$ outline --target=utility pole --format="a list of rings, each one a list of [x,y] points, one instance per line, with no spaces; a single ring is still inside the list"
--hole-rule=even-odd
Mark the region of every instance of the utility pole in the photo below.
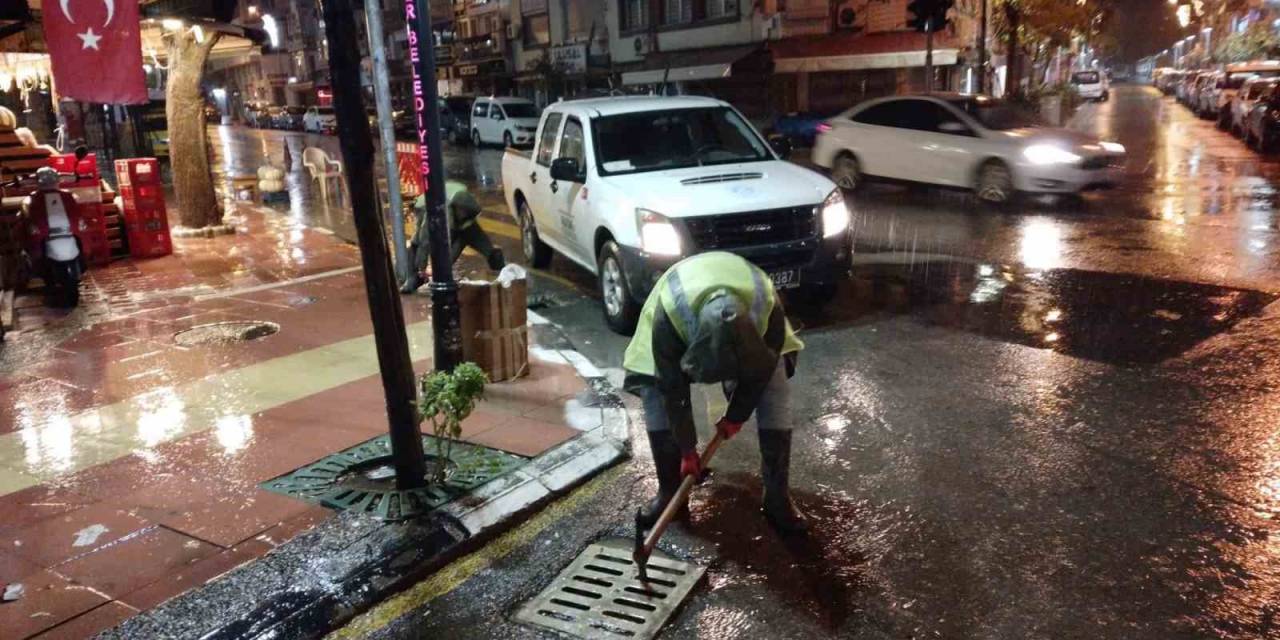
[[[927,18],[925,22],[926,47],[925,62],[925,72],[926,78],[925,87],[926,93],[932,93],[934,89],[933,54],[933,18]]]
[[[418,162],[424,188],[427,209],[425,219],[428,228],[432,277],[428,285],[431,297],[434,346],[434,363],[437,370],[450,371],[463,360],[457,283],[454,279],[445,198],[445,180],[442,166],[432,167],[432,161],[441,157],[439,113],[435,71],[434,41],[428,0],[404,0],[408,35],[419,151]]]
[[[978,54],[977,85],[977,94],[985,93],[987,87],[986,80],[987,54],[988,0],[980,0],[980,7],[979,26],[978,35],[977,50]]]
[[[402,490],[418,488],[426,485],[426,466],[416,406],[414,375],[398,288],[395,282],[380,209],[378,205],[373,164],[373,144],[361,95],[358,52],[352,0],[325,0],[322,4],[333,91],[333,101],[362,262],[377,354],[388,414],[391,448],[397,488]]]
[[[387,177],[388,207],[391,221],[397,279],[401,283],[408,278],[414,266],[410,264],[406,243],[403,206],[399,180],[398,163],[395,145],[393,114],[389,84],[389,77],[381,3],[374,0],[365,0],[364,5],[373,69],[373,79],[380,137]]]

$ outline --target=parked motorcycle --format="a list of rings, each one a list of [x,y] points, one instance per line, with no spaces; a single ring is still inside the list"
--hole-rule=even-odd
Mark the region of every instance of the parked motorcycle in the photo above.
[[[73,307],[78,306],[80,280],[84,270],[84,263],[78,235],[88,229],[79,212],[78,205],[70,192],[60,187],[60,174],[47,166],[36,171],[37,191],[26,198],[22,208],[23,220],[28,231],[25,249],[33,272],[45,281],[47,298],[56,306]]]

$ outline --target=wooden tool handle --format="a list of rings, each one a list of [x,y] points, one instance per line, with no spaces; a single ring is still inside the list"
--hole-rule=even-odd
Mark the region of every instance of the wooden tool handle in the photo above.
[[[685,476],[679,488],[670,500],[644,542],[641,552],[642,557],[647,559],[682,505],[687,501],[688,496],[697,480],[694,476]],[[706,468],[724,439],[718,429],[715,435],[704,450],[700,458],[700,466]]]

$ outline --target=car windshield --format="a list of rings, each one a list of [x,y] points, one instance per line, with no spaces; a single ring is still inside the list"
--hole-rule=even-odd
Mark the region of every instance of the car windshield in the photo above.
[[[994,130],[1007,130],[1035,126],[1040,124],[1033,113],[1023,107],[1001,100],[984,99],[980,100],[969,99],[961,101],[953,101],[952,104],[962,109],[981,123],[984,127]]]
[[[1092,84],[1097,83],[1101,80],[1098,72],[1078,72],[1072,75],[1072,82],[1079,84]]]
[[[501,106],[506,115],[511,118],[537,118],[538,114],[536,108],[531,103],[503,103]]]
[[[593,119],[593,128],[599,168],[604,175],[671,169],[684,167],[769,160],[771,156],[762,140],[736,112],[726,107],[713,107],[631,113]]]

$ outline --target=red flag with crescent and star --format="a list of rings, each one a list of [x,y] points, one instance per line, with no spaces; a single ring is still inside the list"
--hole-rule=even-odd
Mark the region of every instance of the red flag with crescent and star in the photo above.
[[[139,9],[139,0],[44,0],[43,7],[44,32],[57,92],[61,96],[85,102],[112,104],[140,104],[148,101],[141,51]]]

